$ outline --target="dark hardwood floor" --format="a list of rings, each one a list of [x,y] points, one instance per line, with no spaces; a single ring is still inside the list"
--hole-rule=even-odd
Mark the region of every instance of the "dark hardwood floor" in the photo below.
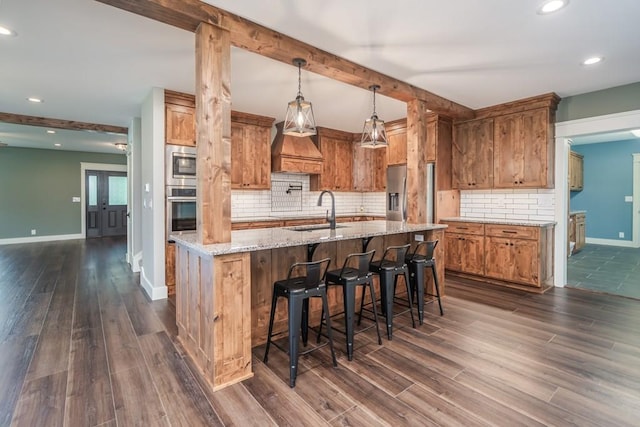
[[[543,425],[610,426],[640,425],[640,301],[558,287],[540,295],[448,280],[444,317],[438,316],[436,307],[430,304],[424,324],[412,330],[407,315],[395,318],[394,340],[377,345],[373,328],[356,336],[354,361],[348,363],[344,350],[344,337],[337,334],[338,368],[332,368],[327,346],[302,358],[296,389],[288,388],[288,356],[274,348],[267,366],[261,362],[263,347],[254,348],[254,378],[214,393],[206,391],[176,341],[173,306],[166,301],[149,302],[138,285],[139,279],[124,262],[125,241],[108,239],[0,246],[0,426],[189,426],[304,425],[369,426],[380,425],[489,426]]]

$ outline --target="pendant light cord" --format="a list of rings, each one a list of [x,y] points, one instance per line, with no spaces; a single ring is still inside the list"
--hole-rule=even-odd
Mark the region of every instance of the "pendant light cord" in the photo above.
[[[302,64],[298,63],[298,96],[302,96],[301,89],[301,65]]]

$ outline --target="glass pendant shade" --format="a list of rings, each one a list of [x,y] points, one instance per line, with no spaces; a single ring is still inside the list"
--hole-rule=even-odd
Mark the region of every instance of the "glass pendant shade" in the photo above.
[[[301,66],[306,65],[306,60],[299,58],[294,58],[293,63],[298,66],[298,93],[294,101],[289,102],[285,116],[283,132],[286,135],[301,137],[316,135],[316,126],[311,102],[305,100],[301,92]]]
[[[361,146],[365,148],[380,148],[388,146],[385,128],[383,120],[379,119],[375,110],[375,91],[380,88],[377,84],[369,87],[373,92],[373,113],[371,117],[365,120],[362,135]]]

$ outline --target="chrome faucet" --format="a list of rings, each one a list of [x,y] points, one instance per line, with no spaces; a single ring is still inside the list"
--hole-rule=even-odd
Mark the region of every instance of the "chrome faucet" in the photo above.
[[[331,197],[331,215],[327,209],[326,219],[329,223],[330,227],[332,230],[336,228],[335,202],[335,197],[331,190],[325,190],[320,193],[320,195],[318,199],[317,206],[322,206],[322,200],[325,193],[328,193]]]

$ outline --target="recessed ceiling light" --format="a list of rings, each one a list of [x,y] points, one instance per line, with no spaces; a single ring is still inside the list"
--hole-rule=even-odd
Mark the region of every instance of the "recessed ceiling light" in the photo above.
[[[557,11],[565,7],[569,2],[569,0],[548,0],[541,5],[538,10],[538,14],[549,14]]]
[[[46,132],[49,134],[54,134],[57,132],[54,130],[47,130]]]
[[[1,25],[0,26],[0,35],[5,36],[17,36],[17,33],[14,31],[8,28]]]
[[[45,102],[41,99],[36,97],[29,97],[26,99],[30,102],[35,103],[42,103]]]
[[[599,56],[596,56],[588,58],[582,62],[582,65],[593,65],[602,62],[604,58]]]
[[[57,147],[61,147],[62,144],[58,143],[55,143],[54,146]]]
[[[635,136],[639,138],[640,138],[640,129],[634,129],[636,130],[631,130],[631,133]]]

